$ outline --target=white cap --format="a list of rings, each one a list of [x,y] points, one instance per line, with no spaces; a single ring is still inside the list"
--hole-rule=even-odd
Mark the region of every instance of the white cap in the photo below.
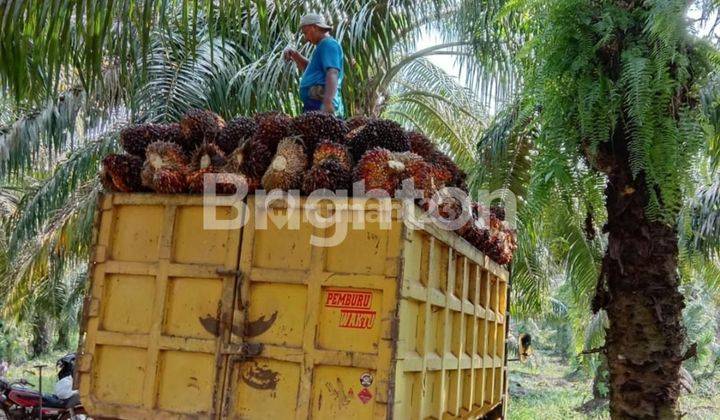
[[[332,27],[326,24],[325,19],[322,15],[314,13],[310,13],[303,16],[300,21],[300,28],[309,25],[315,25],[323,29],[332,29]]]

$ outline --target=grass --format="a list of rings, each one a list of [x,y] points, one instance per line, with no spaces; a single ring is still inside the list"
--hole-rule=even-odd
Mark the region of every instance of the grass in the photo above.
[[[510,402],[508,410],[508,420],[560,419],[609,419],[606,403],[588,412],[580,412],[575,409],[592,399],[591,386],[593,379],[573,371],[568,365],[562,363],[558,357],[544,356],[537,351],[529,363],[509,362],[510,378]],[[697,420],[720,419],[720,396],[717,391],[720,387],[720,382],[706,383],[696,386],[695,394],[686,394],[681,398],[682,410],[688,414],[683,418]],[[33,366],[39,364],[48,365],[43,370],[43,393],[52,393],[56,379],[55,362],[67,352],[54,352],[46,356],[11,367],[7,376],[11,379],[24,378],[37,386],[37,370]]]
[[[14,380],[23,378],[34,385],[32,388],[37,390],[39,382],[38,379],[38,369],[33,366],[38,365],[47,365],[43,368],[42,381],[42,389],[45,394],[53,392],[55,383],[57,382],[57,374],[56,363],[58,359],[68,353],[65,351],[53,352],[39,358],[35,359],[16,365],[11,365],[7,375],[7,379]]]
[[[535,354],[533,363],[525,364],[518,362],[509,362],[510,380],[510,402],[508,410],[508,420],[563,419],[609,419],[607,403],[586,412],[581,412],[576,409],[592,399],[592,379],[582,374],[573,373],[569,366],[561,362],[559,358]],[[686,413],[684,419],[703,420],[720,419],[720,396],[717,391],[720,387],[720,383],[706,383],[697,385],[694,394],[684,394],[681,398],[681,410]]]

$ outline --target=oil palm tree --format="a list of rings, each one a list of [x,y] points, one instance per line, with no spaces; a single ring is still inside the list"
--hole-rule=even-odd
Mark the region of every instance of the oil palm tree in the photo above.
[[[681,210],[693,191],[698,159],[713,154],[714,130],[701,103],[701,88],[710,82],[716,48],[693,35],[687,16],[688,2],[674,1],[655,2],[566,0],[545,2],[520,2],[528,17],[521,26],[529,36],[518,64],[523,68],[523,92],[515,110],[511,108],[507,115],[515,115],[514,123],[499,125],[508,136],[499,151],[515,150],[529,124],[539,131],[531,149],[533,162],[527,196],[527,210],[543,209],[548,202],[571,197],[583,205],[577,215],[591,214],[607,236],[607,246],[599,267],[592,308],[608,314],[609,326],[602,351],[609,357],[611,411],[612,418],[678,418],[677,400],[680,393],[680,368],[683,360],[694,354],[686,339],[682,322],[683,297],[680,290],[678,232]]]

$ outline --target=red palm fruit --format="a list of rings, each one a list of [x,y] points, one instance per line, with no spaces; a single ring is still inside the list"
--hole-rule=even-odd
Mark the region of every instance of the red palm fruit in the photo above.
[[[363,155],[355,168],[354,177],[354,181],[365,181],[365,191],[376,189],[384,190],[392,197],[406,175],[406,168],[404,163],[398,159],[396,155],[386,149],[380,148],[374,148]]]
[[[270,149],[265,143],[253,139],[234,152],[235,161],[242,160],[240,171],[251,178],[261,179],[269,166],[274,155],[274,149]]]
[[[229,156],[228,156],[226,165],[222,168],[222,172],[230,174],[240,175],[242,180],[247,184],[248,193],[252,193],[261,186],[260,177],[250,175],[244,171],[249,166],[246,161],[245,157],[249,148],[249,143],[247,143],[239,147]]]
[[[205,192],[205,179],[214,184],[216,194],[235,194],[239,185],[249,186],[249,180],[245,175],[241,174],[221,172],[215,172],[207,168],[192,172],[188,177],[188,187],[191,192],[200,193]]]
[[[256,130],[250,142],[260,143],[264,144],[270,151],[271,155],[275,153],[277,146],[281,140],[294,134],[292,126],[293,122],[292,118],[285,114],[277,112],[270,112],[266,113],[258,114],[254,118],[257,125]]]
[[[183,151],[177,144],[166,142],[154,142],[149,145],[146,151],[146,158],[141,173],[142,185],[160,193],[178,193],[186,191],[187,187],[186,178],[188,171],[187,160]]]
[[[165,131],[163,126],[159,124],[148,123],[144,123],[124,128],[120,133],[120,143],[122,147],[127,153],[144,158],[146,149],[149,144],[155,141],[162,141]]]
[[[107,156],[102,160],[101,181],[106,189],[111,191],[126,192],[134,192],[147,191],[143,188],[140,175],[143,164],[143,160],[137,156],[125,154],[125,155],[112,154]]]
[[[191,109],[185,113],[180,121],[179,126],[182,137],[182,141],[181,145],[186,152],[191,153],[204,142],[213,142],[218,137],[225,126],[225,122],[220,116],[209,110]]]
[[[350,190],[352,181],[352,174],[349,168],[332,156],[315,164],[305,173],[302,185],[302,192],[307,195],[312,193],[317,190],[325,189],[333,191],[342,190]]]
[[[216,145],[212,143],[204,143],[193,152],[190,161],[190,170],[210,169],[212,171],[218,171],[226,165],[226,157],[223,151]]]
[[[234,119],[229,122],[214,141],[214,143],[220,147],[223,152],[227,155],[231,154],[234,150],[249,140],[254,134],[258,126],[253,118],[241,116]]]
[[[217,175],[226,164],[226,158],[224,154],[217,145],[210,143],[204,143],[194,152],[191,158],[189,167],[190,171],[188,175],[188,188],[191,192],[200,193],[204,192],[204,184],[205,174],[212,174],[213,181],[219,182],[221,177]],[[226,193],[228,188],[232,189],[230,186],[216,185],[216,192],[221,194]]]
[[[404,152],[410,150],[410,144],[407,135],[401,126],[394,121],[378,119],[370,121],[351,137],[348,146],[354,159],[359,160],[365,152],[374,148],[379,147],[387,149],[393,152]]]
[[[440,151],[430,139],[421,133],[413,131],[408,133],[408,137],[411,151],[420,155],[426,161],[443,168],[451,174],[452,178],[448,185],[449,186],[457,187],[467,191],[467,187],[465,183],[466,175],[449,157]]]
[[[346,120],[346,124],[348,128],[349,131],[355,130],[355,129],[363,126],[367,124],[370,120],[370,118],[365,116],[355,116]]]
[[[316,147],[321,140],[327,140],[338,143],[343,141],[348,131],[345,121],[325,112],[317,111],[310,111],[302,114],[294,118],[292,126],[294,132],[301,137],[306,149],[308,156],[312,156]]]
[[[327,141],[322,141],[316,146],[313,156],[313,165],[316,165],[328,159],[335,159],[340,164],[349,170],[352,169],[352,161],[347,148],[343,144]]]

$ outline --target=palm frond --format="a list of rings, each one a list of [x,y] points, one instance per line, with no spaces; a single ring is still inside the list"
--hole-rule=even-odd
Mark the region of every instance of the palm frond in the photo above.
[[[12,216],[9,222],[12,227],[9,243],[9,251],[13,254],[21,249],[26,241],[37,236],[38,232],[57,211],[67,205],[69,197],[73,195],[80,186],[87,184],[91,180],[98,183],[96,176],[98,172],[100,159],[117,148],[115,140],[117,136],[117,130],[106,133],[102,133],[97,137],[72,153],[64,161],[59,163],[51,175],[40,183],[38,187],[26,195],[20,202],[16,214]]]

